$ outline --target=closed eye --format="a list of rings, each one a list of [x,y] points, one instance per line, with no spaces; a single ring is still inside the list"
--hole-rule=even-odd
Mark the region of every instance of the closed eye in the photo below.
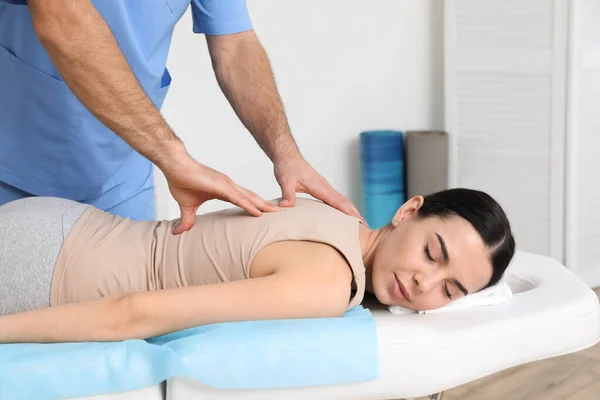
[[[452,296],[449,292],[448,290],[448,286],[447,283],[444,283],[443,286],[445,293],[446,297],[451,300],[452,300]]]
[[[424,251],[426,258],[432,262],[436,262],[436,261],[432,256],[429,249],[429,248],[427,244],[424,247]],[[451,300],[452,300],[452,294],[449,292],[447,283],[444,282],[443,287],[443,289],[447,298]]]
[[[428,245],[426,244],[424,247],[424,252],[426,256],[430,261],[435,262],[435,260],[431,255]]]

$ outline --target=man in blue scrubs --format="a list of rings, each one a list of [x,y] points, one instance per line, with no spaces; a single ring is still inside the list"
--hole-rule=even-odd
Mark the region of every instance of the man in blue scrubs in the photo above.
[[[205,34],[218,83],[235,112],[274,164],[275,176],[282,189],[282,207],[295,205],[295,192],[305,192],[351,215],[362,218],[347,198],[335,190],[303,158],[291,134],[265,51],[254,33],[244,0],[0,0],[0,204],[26,196],[54,196],[74,199],[131,219],[153,219],[155,215],[152,163],[164,173],[171,193],[180,206],[181,219],[174,233],[178,234],[192,228],[197,209],[208,200],[219,199],[236,204],[255,216],[278,209],[252,192],[235,184],[226,176],[194,160],[159,113],[171,81],[166,62],[174,27],[191,3],[194,32]]]

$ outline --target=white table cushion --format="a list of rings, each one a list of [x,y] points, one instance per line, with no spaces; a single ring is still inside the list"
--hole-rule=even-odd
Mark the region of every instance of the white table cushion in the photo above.
[[[600,309],[598,299],[594,292],[565,267],[550,258],[518,251],[507,271],[506,279],[515,294],[510,304],[443,313],[425,314],[392,315],[384,306],[366,304],[372,311],[377,323],[382,378],[361,383],[321,387],[310,387],[268,390],[249,390],[229,391],[212,388],[187,378],[172,378],[167,385],[167,400],[218,399],[336,399],[355,399],[359,400],[416,397],[434,393],[458,386],[504,369],[541,359],[578,351],[597,343],[600,338]]]
[[[166,382],[163,383],[156,385],[133,391],[101,395],[72,398],[70,400],[166,400]]]

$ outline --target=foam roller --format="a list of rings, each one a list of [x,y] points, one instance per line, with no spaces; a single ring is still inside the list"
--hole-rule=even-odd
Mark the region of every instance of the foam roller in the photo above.
[[[364,131],[360,135],[361,184],[362,206],[362,214],[371,228],[376,229],[384,226],[390,222],[397,210],[405,200],[403,149],[403,133],[399,131]]]

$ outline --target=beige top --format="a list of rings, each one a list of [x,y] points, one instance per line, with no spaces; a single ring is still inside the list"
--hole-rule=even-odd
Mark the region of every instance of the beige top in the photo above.
[[[325,243],[337,249],[346,259],[353,272],[355,293],[349,301],[349,309],[361,303],[365,289],[365,272],[359,239],[359,221],[319,201],[306,199],[297,199],[296,206],[273,213],[266,213],[259,217],[250,216],[242,209],[236,208],[200,215],[191,230],[175,237],[171,232],[175,221],[133,221],[90,207],[83,214],[67,237],[59,254],[51,284],[50,305],[55,306],[62,304],[94,299],[117,293],[154,290],[249,279],[252,260],[260,250],[269,244],[279,241],[299,240]]]

